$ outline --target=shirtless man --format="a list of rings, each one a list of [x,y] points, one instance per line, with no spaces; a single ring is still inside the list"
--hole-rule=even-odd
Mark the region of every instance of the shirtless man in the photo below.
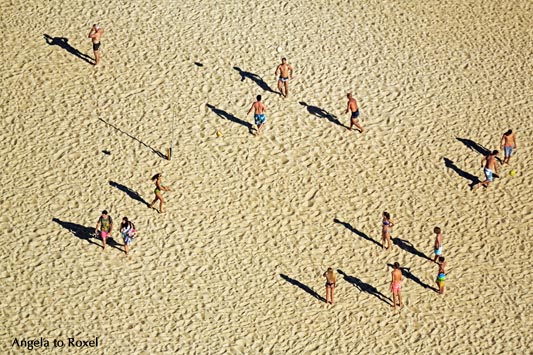
[[[392,276],[392,280],[390,285],[391,291],[393,295],[393,308],[396,308],[397,303],[398,303],[400,308],[402,307],[401,298],[401,290],[402,274],[399,263],[395,262],[393,268],[394,266],[394,269],[391,274]],[[398,302],[397,301],[398,298]]]
[[[362,133],[364,132],[364,128],[359,124],[358,120],[359,112],[357,103],[355,99],[353,98],[351,93],[347,94],[348,101],[348,105],[345,114],[349,112],[351,112],[351,119],[350,126],[347,130],[352,131],[352,127],[355,125],[360,131]]]
[[[445,292],[445,284],[446,274],[445,269],[447,265],[447,263],[444,256],[440,256],[439,258],[438,265],[439,266],[438,273],[436,280],[437,285],[439,288],[439,292],[442,296]]]
[[[440,227],[435,227],[434,230],[435,235],[434,250],[435,258],[434,256],[433,262],[437,263],[438,258],[442,255],[443,251],[443,235],[441,230]]]
[[[279,71],[278,86],[278,90],[280,94],[284,97],[288,97],[288,85],[289,77],[292,81],[293,77],[293,69],[291,65],[287,63],[287,59],[282,57],[282,64],[278,65],[275,72],[275,76],[278,76]],[[283,92],[283,83],[285,90]]]
[[[500,143],[501,149],[504,149],[504,152],[505,156],[503,162],[505,164],[509,164],[509,161],[512,154],[513,149],[516,149],[517,147],[515,134],[511,131],[513,130],[508,130],[508,131],[504,133],[501,139]]]
[[[256,100],[257,98],[257,101],[253,103],[251,107],[247,113],[248,115],[253,109],[254,111],[254,119],[255,123],[257,126],[256,135],[260,135],[262,129],[266,121],[265,113],[267,110],[266,106],[261,101],[262,98],[261,95],[257,95]]]
[[[92,39],[94,55],[95,57],[95,66],[99,64],[100,62],[100,44],[101,46],[100,40],[103,35],[104,31],[103,28],[99,27],[97,24],[93,24],[93,25],[87,37]]]
[[[487,156],[482,160],[481,165],[484,169],[484,173],[486,178],[486,180],[475,185],[474,190],[478,189],[480,185],[487,187],[493,180],[493,175],[494,173],[498,174],[498,167],[496,157],[499,153],[496,149]]]

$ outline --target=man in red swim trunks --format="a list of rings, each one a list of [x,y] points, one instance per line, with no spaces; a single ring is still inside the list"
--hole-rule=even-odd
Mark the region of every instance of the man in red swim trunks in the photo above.
[[[111,236],[111,234],[113,226],[113,222],[111,217],[108,213],[107,210],[104,210],[99,218],[95,228],[95,234],[97,234],[99,230],[100,232],[100,236],[103,242],[103,251],[105,251],[107,238]]]

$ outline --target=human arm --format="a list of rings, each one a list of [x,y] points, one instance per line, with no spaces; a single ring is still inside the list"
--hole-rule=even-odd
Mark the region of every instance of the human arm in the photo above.
[[[505,135],[502,135],[501,139],[500,140],[500,149],[503,149],[505,140]]]
[[[347,107],[345,113],[346,115],[350,110],[350,100],[347,105]]]
[[[249,110],[248,109],[247,115],[250,114],[251,110],[252,111],[254,107],[253,103],[252,105]]]
[[[96,30],[94,26],[92,26],[90,31],[88,35],[88,38],[93,38],[96,32]]]
[[[280,66],[279,64],[276,68],[275,73],[276,78],[278,75],[278,71],[280,71]]]

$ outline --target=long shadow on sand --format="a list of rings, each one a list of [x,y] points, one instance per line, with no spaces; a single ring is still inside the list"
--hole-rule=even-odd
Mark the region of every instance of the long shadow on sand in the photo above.
[[[138,201],[147,206],[149,205],[147,201],[146,201],[135,191],[127,187],[126,186],[113,181],[108,181],[111,186],[116,188],[125,193],[132,199]]]
[[[455,138],[462,143],[471,150],[477,151],[479,153],[484,156],[488,155],[490,153],[489,149],[488,149],[481,145],[469,139],[457,137]]]
[[[48,45],[56,45],[62,48],[71,54],[79,58],[92,65],[96,64],[91,57],[81,52],[77,49],[71,46],[68,42],[68,38],[62,37],[52,37],[47,34],[44,34],[44,37]]]
[[[420,251],[416,249],[412,243],[406,240],[397,237],[392,239],[393,244],[396,245],[401,249],[414,255],[431,261],[432,259]]]
[[[479,178],[457,167],[454,162],[447,158],[443,158],[446,167],[453,170],[454,171],[459,175],[464,178],[470,181],[470,188],[472,188],[477,184],[480,182]]]
[[[293,285],[298,287],[306,292],[315,298],[325,303],[325,299],[321,296],[315,291],[308,286],[304,284],[303,284],[297,280],[291,278],[286,275],[282,274],[280,274],[281,278]]]
[[[353,276],[350,276],[344,273],[342,270],[338,269],[337,272],[343,276],[344,280],[352,284],[362,292],[368,293],[374,296],[380,300],[392,306],[392,302],[389,299],[373,286],[369,284],[365,283],[361,280]]]
[[[368,241],[372,242],[381,248],[382,246],[379,242],[370,237],[366,234],[358,230],[346,222],[343,222],[335,218],[333,221],[344,226],[346,228],[360,237]]]
[[[163,153],[151,147],[137,138],[124,131],[105,120],[100,117],[98,119],[113,128],[119,132],[120,132],[132,139],[138,142],[144,146],[148,148],[154,153],[160,157],[160,158],[167,159],[167,156],[163,154]]]
[[[252,132],[253,125],[250,123],[246,121],[240,119],[235,116],[212,105],[211,106],[209,103],[205,105],[221,118],[231,121],[238,124],[242,125],[247,128],[250,133]]]
[[[400,267],[401,272],[402,270],[402,275],[406,277],[407,279],[411,280],[419,285],[425,289],[429,289],[430,290],[438,293],[439,291],[438,289],[427,284],[422,281],[416,276],[411,272],[411,268],[405,267]],[[393,264],[388,263],[387,265],[392,268],[393,268]]]
[[[304,106],[310,114],[315,116],[319,118],[324,118],[333,123],[347,129],[349,128],[341,123],[336,116],[330,113],[319,107],[310,105],[302,101],[299,101],[300,105]]]
[[[100,240],[102,239],[98,236],[94,236],[94,227],[88,227],[74,223],[70,222],[62,221],[57,218],[53,218],[52,221],[58,224],[62,227],[66,229],[70,232],[76,237],[82,240],[85,240],[90,243],[98,246],[103,248],[103,243],[102,245],[93,241],[93,239]],[[117,242],[110,236],[107,240],[107,245],[122,251]]]
[[[250,72],[244,71],[240,68],[236,66],[232,68],[236,70],[237,70],[241,76],[241,81],[243,81],[247,78],[251,80],[256,83],[259,87],[265,91],[274,93],[279,94],[279,93],[275,91],[258,75]]]

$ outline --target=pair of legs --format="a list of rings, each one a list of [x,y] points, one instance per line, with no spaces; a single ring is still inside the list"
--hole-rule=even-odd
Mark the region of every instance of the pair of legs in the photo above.
[[[384,249],[390,250],[391,248],[391,237],[389,233],[384,233],[386,232],[382,233],[382,249]],[[387,244],[387,247],[385,248],[385,244]]]
[[[510,159],[512,154],[512,151],[513,147],[511,146],[505,146],[504,149],[504,155],[505,153],[504,159],[502,163],[505,164],[509,164]]]
[[[436,282],[439,289],[439,294],[443,295],[445,292],[445,282],[443,281],[439,281],[438,278]]]
[[[100,48],[100,43],[93,43],[93,51],[95,58],[95,66],[99,64],[100,62],[101,55]]]
[[[149,208],[153,208],[154,204],[159,200],[160,201],[159,210],[158,212],[161,213],[165,212],[163,210],[163,208],[164,200],[161,194],[161,192],[157,192],[156,194],[155,192],[155,198],[152,202],[148,207]]]
[[[334,286],[331,285],[331,286],[326,285],[326,303],[334,305]]]
[[[402,307],[401,296],[401,290],[400,292],[401,287],[398,283],[398,285],[393,284],[392,286],[393,302],[392,308],[396,308],[397,304],[400,308]]]
[[[284,79],[279,79],[278,82],[278,90],[281,96],[286,97],[288,97],[288,78]]]
[[[356,126],[362,134],[364,132],[364,128],[361,126],[356,118],[351,118],[350,127],[349,126],[349,131],[352,131],[352,127],[355,126]]]
[[[110,235],[110,233],[108,232],[100,231],[100,236],[103,242],[103,251],[105,251],[107,244],[107,239]]]
[[[486,180],[475,185],[473,189],[476,190],[478,189],[480,185],[482,185],[487,188],[488,188],[489,184],[493,181],[493,172],[489,169],[485,168],[484,171],[484,175],[485,173]]]
[[[132,238],[128,236],[123,234],[124,246],[125,255],[128,256],[129,248],[130,243],[131,245]]]

